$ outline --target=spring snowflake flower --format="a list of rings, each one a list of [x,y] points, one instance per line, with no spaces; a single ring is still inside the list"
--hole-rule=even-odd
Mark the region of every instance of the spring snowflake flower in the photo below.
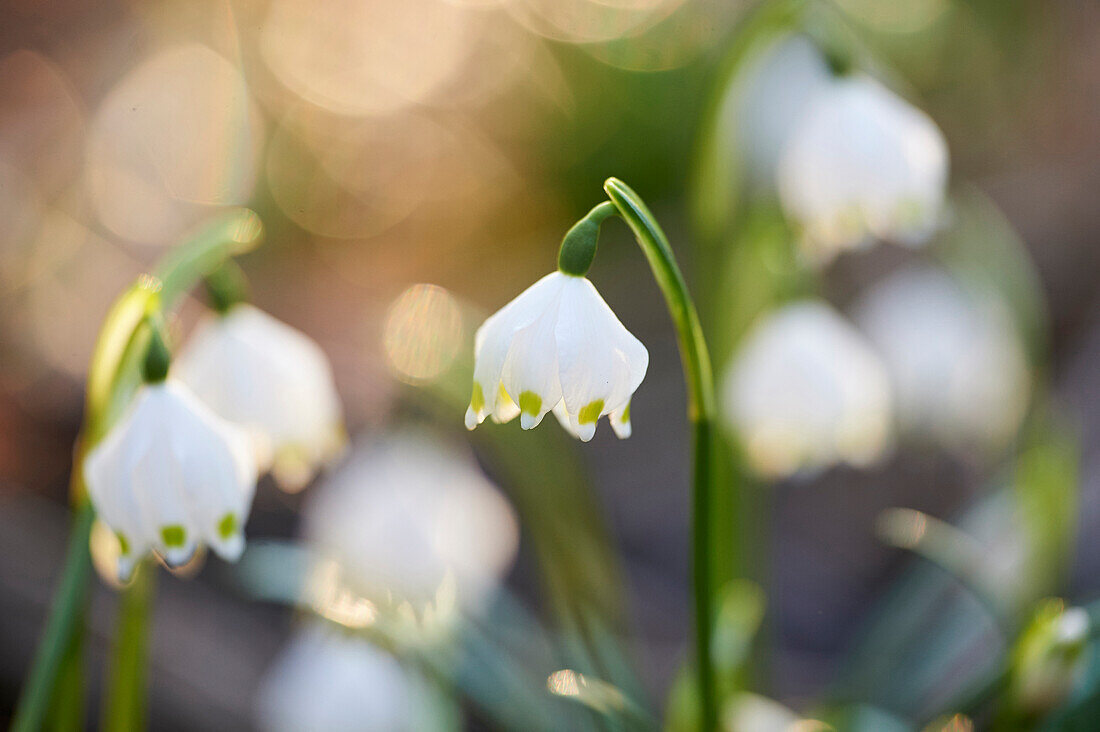
[[[249,304],[238,303],[223,314],[214,315],[202,324],[177,360],[174,373],[220,416],[247,429],[252,436],[260,470],[270,469],[277,482],[286,490],[300,490],[313,476],[318,466],[332,459],[343,446],[342,412],[330,365],[324,353],[312,339]]]
[[[299,631],[280,653],[261,681],[254,704],[257,727],[266,732],[301,732],[307,730],[398,732],[453,729],[457,720],[449,718],[446,708],[421,676],[386,652],[363,639],[317,624]]]
[[[724,413],[733,428],[741,434],[750,464],[761,474],[775,479],[803,470],[822,469],[840,461],[866,466],[883,454],[890,442],[891,396],[886,368],[857,330],[826,304],[809,301],[790,304],[760,320],[746,337],[727,374],[724,385]]]
[[[586,442],[593,437],[598,419],[608,414],[615,433],[624,438],[630,434],[630,399],[647,373],[648,351],[634,336],[628,332],[586,277],[555,272],[542,278],[490,318],[478,330],[475,341],[475,371],[471,401],[465,417],[466,426],[472,430],[490,414],[496,422],[506,422],[519,415],[523,429],[535,428],[551,409],[570,433]]]
[[[962,449],[1002,446],[1018,429],[1027,409],[1030,376],[1024,347],[1019,334],[1001,301],[967,290],[941,270],[918,267],[901,270],[875,284],[854,306],[854,320],[882,355],[893,383],[899,427],[909,436],[928,439],[947,447]]]
[[[803,228],[803,243],[810,258],[822,262],[847,249],[857,247],[873,237],[911,245],[921,244],[933,233],[939,223],[944,203],[948,168],[948,152],[943,134],[929,117],[868,76],[841,77],[817,92],[805,116],[791,135],[779,163],[778,188],[784,210]]]
[[[518,549],[519,525],[511,507],[470,456],[424,433],[408,431],[379,438],[355,449],[346,463],[317,488],[304,512],[305,536],[320,555],[340,566],[345,583],[360,596],[377,603],[392,600],[420,606],[434,601],[445,585],[453,586],[459,605],[473,609],[494,589],[513,562]]]
[[[248,438],[242,431],[215,415],[183,385],[171,379],[141,386],[125,416],[87,456],[83,466],[89,493],[100,518],[115,532],[120,544],[119,575],[125,580],[138,560],[149,550],[155,550],[171,565],[181,565],[190,558],[199,543],[205,543],[223,558],[234,562],[244,549],[243,525],[248,514],[257,476]]]

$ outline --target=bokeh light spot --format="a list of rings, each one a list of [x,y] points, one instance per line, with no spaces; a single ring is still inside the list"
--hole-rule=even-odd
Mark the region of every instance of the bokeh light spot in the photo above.
[[[203,45],[191,44],[163,50],[130,72],[108,94],[94,118],[89,135],[85,178],[98,216],[107,228],[126,239],[146,243],[168,243],[205,213],[205,206],[245,203],[252,193],[263,135],[261,115],[250,98],[243,74],[231,62]]]
[[[472,11],[436,0],[411,0],[389,4],[362,2],[358,0],[333,0],[323,3],[303,3],[298,0],[276,0],[270,7],[260,41],[262,54],[270,70],[289,91],[310,103],[334,113],[351,116],[385,114],[416,102],[428,102],[433,92],[459,69],[477,41],[471,30]]]
[[[404,291],[390,308],[384,328],[383,341],[387,361],[398,378],[413,384],[432,381],[449,368],[458,352],[464,337],[461,314],[455,299],[443,288],[428,284],[417,284]]]

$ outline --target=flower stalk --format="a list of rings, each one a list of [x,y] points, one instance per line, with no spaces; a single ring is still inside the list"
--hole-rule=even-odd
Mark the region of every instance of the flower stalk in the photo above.
[[[83,621],[87,591],[87,581],[91,568],[88,539],[95,512],[85,498],[80,505],[72,527],[63,571],[45,629],[21,695],[11,726],[12,732],[31,732],[41,728],[59,677],[65,665],[65,658],[71,647],[77,640]]]
[[[648,262],[665,299],[676,330],[687,389],[688,416],[693,432],[692,563],[695,612],[696,657],[702,728],[708,732],[717,729],[718,705],[711,648],[713,632],[715,591],[712,564],[716,503],[719,497],[714,472],[714,443],[715,399],[710,359],[695,305],[664,233],[644,203],[632,189],[616,178],[609,178],[604,185],[605,191],[621,217],[631,229]]]
[[[108,672],[108,694],[103,711],[100,728],[106,732],[122,732],[147,728],[147,703],[148,631],[150,611],[156,587],[156,566],[144,561],[136,570],[131,583],[120,598],[116,636],[112,650],[111,665]]]

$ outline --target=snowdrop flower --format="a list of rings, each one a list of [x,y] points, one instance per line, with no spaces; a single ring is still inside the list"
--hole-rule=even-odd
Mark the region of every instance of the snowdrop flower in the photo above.
[[[899,427],[911,436],[929,438],[943,445],[965,450],[975,446],[998,447],[1017,431],[1027,408],[1029,377],[1026,355],[1018,332],[1000,302],[965,290],[945,272],[929,268],[912,268],[899,271],[873,286],[854,306],[854,320],[880,352],[892,377]]]
[[[286,490],[299,490],[312,478],[318,466],[334,457],[343,446],[342,415],[330,364],[319,346],[308,337],[249,304],[239,303],[203,322],[178,359],[174,373],[220,416],[247,429],[252,436],[260,470],[271,469],[275,480]]]
[[[490,318],[477,331],[475,342],[475,371],[471,401],[465,417],[466,428],[473,429],[490,414],[496,422],[506,422],[519,415],[523,429],[535,428],[551,409],[570,433],[586,442],[593,437],[598,419],[607,414],[617,435],[624,438],[630,434],[630,398],[643,380],[648,364],[648,350],[628,332],[587,278],[558,271],[542,278]]]
[[[454,729],[458,724],[424,679],[390,655],[367,641],[317,624],[300,631],[281,652],[262,679],[254,703],[254,713],[258,728],[267,732],[311,732],[318,729],[336,732],[392,732]]]
[[[872,237],[913,245],[922,244],[938,226],[944,202],[948,167],[947,142],[933,120],[870,77],[856,75],[841,77],[815,94],[814,101],[791,136],[778,165],[778,188],[783,209],[803,228],[803,243],[810,258],[824,263],[840,252],[860,245]]]
[[[155,550],[171,565],[179,566],[189,559],[199,543],[205,543],[226,560],[235,561],[244,549],[243,528],[252,500],[256,478],[255,465],[246,434],[217,416],[176,380],[170,379],[144,384],[136,394],[128,411],[85,459],[84,470],[88,490],[99,517],[114,531],[120,544],[119,573],[123,579],[129,576],[136,562],[149,550]]]
[[[891,399],[886,368],[859,333],[829,306],[811,301],[793,303],[763,317],[747,335],[725,378],[723,407],[731,426],[741,434],[749,461],[759,473],[774,478],[787,476],[801,470],[820,469],[841,461],[863,466],[882,456],[890,441]]]
[[[452,584],[458,605],[475,609],[491,592],[514,561],[518,548],[518,523],[512,508],[476,465],[472,457],[420,432],[396,433],[357,447],[346,463],[319,487],[305,508],[305,535],[321,556],[337,562],[347,583],[361,596],[373,602],[404,601],[417,605],[433,602],[445,585]]]

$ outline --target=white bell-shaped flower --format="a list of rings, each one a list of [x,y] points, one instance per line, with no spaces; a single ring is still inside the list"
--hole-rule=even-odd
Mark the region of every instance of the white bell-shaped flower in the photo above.
[[[941,221],[948,171],[947,143],[934,121],[872,78],[857,75],[840,78],[817,92],[801,123],[795,128],[779,161],[778,188],[782,205],[789,216],[801,226],[807,256],[824,263],[838,253],[877,238],[915,246],[926,241]]]
[[[332,628],[314,624],[299,631],[277,657],[262,679],[253,704],[256,726],[265,732],[312,732],[318,730],[334,732],[411,732],[454,729],[457,721],[430,686],[416,671],[403,665],[391,655],[367,641]]]
[[[473,610],[493,591],[513,562],[518,551],[519,531],[515,512],[470,456],[427,434],[409,431],[376,439],[354,449],[347,461],[313,493],[304,513],[305,537],[324,559],[336,561],[347,584],[358,595],[373,602],[406,601],[417,607],[432,603],[446,586],[454,590],[458,606]]]
[[[140,387],[125,415],[84,459],[84,474],[91,499],[100,518],[115,532],[120,544],[119,574],[128,577],[134,565],[148,550],[156,550],[171,566],[186,563],[200,543],[205,543],[226,560],[235,561],[244,549],[243,528],[250,508],[257,475],[247,435],[212,412],[181,384],[170,379]]]
[[[271,470],[276,481],[286,490],[300,490],[313,476],[318,466],[333,458],[344,445],[342,413],[329,362],[320,347],[306,335],[250,305],[241,303],[232,306],[225,314],[213,315],[201,325],[176,361],[174,374],[222,417],[247,429],[252,436],[260,470]]]
[[[1026,412],[1029,394],[1030,375],[1022,339],[1003,303],[976,290],[968,291],[941,270],[920,267],[901,270],[875,284],[857,303],[853,311],[854,320],[881,353],[893,382],[899,426],[908,436],[927,439],[966,452],[975,447],[1001,446],[1017,431]]]
[[[593,437],[599,417],[608,415],[617,434],[623,438],[630,434],[630,398],[643,380],[649,362],[647,349],[624,327],[587,278],[556,272],[546,275],[486,321],[476,333],[474,382],[471,400],[465,419],[467,428],[474,429],[489,414],[498,422],[507,422],[519,414],[524,430],[537,426],[548,411],[554,410],[569,432],[585,442]]]
[[[861,334],[830,307],[817,301],[795,302],[763,317],[753,326],[731,364],[724,383],[723,404],[726,419],[741,436],[749,461],[756,471],[773,479],[804,470],[821,469],[842,461],[862,467],[880,457],[889,446],[892,414],[889,381],[885,367]]]

